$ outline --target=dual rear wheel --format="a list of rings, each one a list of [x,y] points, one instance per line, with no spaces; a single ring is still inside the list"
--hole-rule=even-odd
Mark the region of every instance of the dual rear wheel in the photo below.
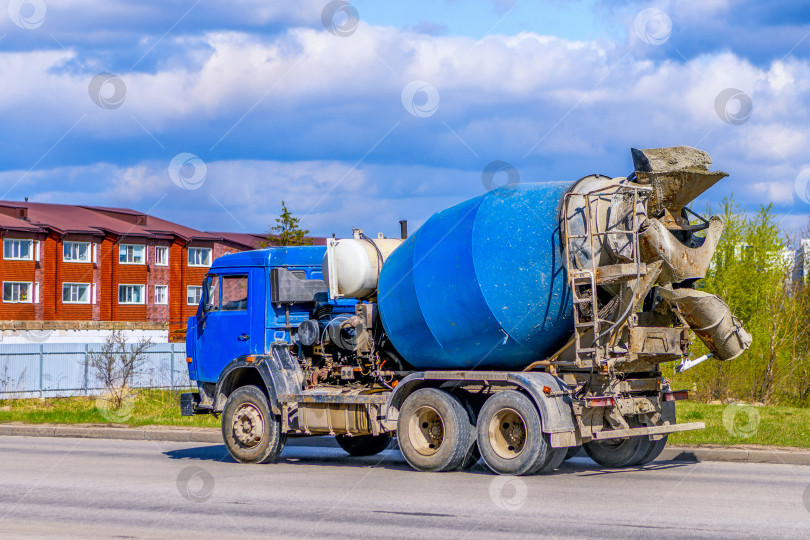
[[[400,449],[407,462],[414,468],[421,471],[440,472],[460,469],[465,465],[470,466],[476,462],[468,463],[475,457],[475,439],[474,420],[459,398],[448,392],[433,388],[425,388],[416,391],[406,398],[400,410],[397,429],[397,437]]]
[[[439,472],[468,468],[476,463],[480,455],[489,468],[498,474],[521,475],[550,472],[561,464],[568,449],[551,449],[547,434],[542,433],[540,415],[530,398],[520,392],[508,390],[499,392],[490,397],[476,415],[473,408],[464,399],[439,389],[428,388],[418,390],[408,397],[400,410],[397,433],[400,449],[407,462],[417,470]]]
[[[507,390],[496,393],[486,401],[480,412],[477,429],[480,451],[487,466],[497,474],[516,475],[542,474],[550,472],[557,468],[565,458],[566,448],[551,448],[548,434],[542,432],[542,422],[536,407],[530,398],[521,392]]]

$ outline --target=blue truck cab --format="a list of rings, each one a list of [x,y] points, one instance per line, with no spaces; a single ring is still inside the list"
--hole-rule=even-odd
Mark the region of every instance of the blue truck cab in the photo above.
[[[328,306],[331,313],[354,312],[355,301],[329,301],[321,266],[325,250],[324,246],[298,246],[279,248],[270,248],[226,255],[215,260],[203,283],[203,294],[196,316],[188,319],[186,343],[190,379],[201,384],[216,384],[226,367],[236,359],[250,355],[269,354],[271,344],[286,343],[292,345],[294,341],[294,329],[307,320],[320,308]],[[290,280],[299,280],[303,288],[293,303],[279,297],[279,286],[289,290]]]

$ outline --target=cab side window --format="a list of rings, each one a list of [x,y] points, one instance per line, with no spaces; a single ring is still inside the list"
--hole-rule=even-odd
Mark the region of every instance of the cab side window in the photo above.
[[[222,300],[221,307],[222,311],[243,311],[247,310],[248,289],[248,275],[233,275],[231,276],[222,276]]]
[[[209,277],[210,278],[207,301],[205,308],[206,312],[218,311],[220,304],[220,289],[219,285],[220,281],[220,276],[211,274]]]

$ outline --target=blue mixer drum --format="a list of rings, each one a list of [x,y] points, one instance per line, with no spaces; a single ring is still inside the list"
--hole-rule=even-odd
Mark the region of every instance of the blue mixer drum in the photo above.
[[[559,212],[563,197],[571,182],[518,183],[501,187],[436,214],[389,256],[380,272],[377,301],[382,323],[393,345],[409,364],[418,369],[517,369],[554,353],[573,333],[573,317],[560,236]]]

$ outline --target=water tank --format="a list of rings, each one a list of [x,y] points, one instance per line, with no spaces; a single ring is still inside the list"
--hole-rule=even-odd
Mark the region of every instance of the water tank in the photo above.
[[[322,269],[324,278],[329,288],[331,298],[345,297],[363,299],[371,298],[376,296],[380,268],[391,253],[402,243],[402,239],[389,239],[380,237],[373,239],[358,235],[354,238],[337,240],[333,239],[328,239],[327,250],[323,259]]]
[[[516,369],[552,353],[569,338],[573,330],[571,299],[560,249],[559,212],[562,196],[571,183],[529,183],[504,186],[436,214],[389,256],[382,269],[379,280],[378,305],[383,325],[394,347],[416,369]]]

